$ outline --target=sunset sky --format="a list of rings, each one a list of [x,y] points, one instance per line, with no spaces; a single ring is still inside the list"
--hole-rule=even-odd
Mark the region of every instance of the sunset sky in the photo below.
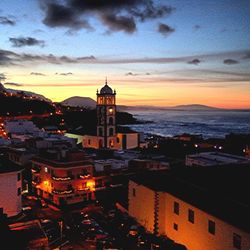
[[[228,108],[250,108],[250,0],[244,0],[157,0],[63,0],[59,1],[35,0],[0,0],[0,75],[1,83],[7,88],[21,89],[42,94],[54,101],[61,101],[72,96],[88,96],[95,99],[96,90],[101,88],[107,76],[110,87],[116,88],[118,104],[131,105],[141,105],[170,106],[195,103]]]

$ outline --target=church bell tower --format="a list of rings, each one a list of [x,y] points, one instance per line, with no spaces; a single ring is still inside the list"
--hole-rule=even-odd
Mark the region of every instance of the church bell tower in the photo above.
[[[109,87],[107,83],[107,78],[104,87],[103,86],[99,93],[97,89],[97,108],[96,106],[97,112],[97,135],[99,138],[99,148],[113,148],[115,143],[116,133],[116,93],[115,89],[114,91]]]

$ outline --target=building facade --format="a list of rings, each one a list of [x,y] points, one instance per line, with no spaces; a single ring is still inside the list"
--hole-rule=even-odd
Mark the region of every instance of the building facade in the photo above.
[[[4,209],[3,210],[3,213],[7,214],[8,217],[16,216],[22,212],[22,194],[21,196],[22,190],[22,170],[21,168],[16,166],[12,166],[12,164],[4,163],[5,164],[0,164],[0,208]]]
[[[93,163],[90,157],[86,156],[82,151],[77,151],[69,150],[67,151],[51,151],[45,156],[36,157],[32,159],[32,183],[34,190],[37,194],[39,196],[59,206],[65,206],[63,205],[78,203],[95,199],[95,180],[93,177]]]
[[[178,243],[186,246],[188,250],[245,250],[250,249],[250,231],[247,225],[248,221],[243,222],[243,227],[237,225],[233,223],[229,223],[226,219],[226,212],[219,215],[209,211],[205,207],[197,206],[186,200],[185,195],[181,198],[177,195],[170,191],[163,191],[160,189],[156,189],[149,185],[145,185],[137,181],[129,181],[129,192],[128,196],[129,200],[129,205],[128,209],[130,216],[134,217],[135,219],[149,231],[158,235],[164,235]],[[232,213],[228,215],[233,218],[238,211],[230,208],[227,209]],[[220,204],[213,204],[212,206],[220,206]],[[167,179],[165,185],[169,185]],[[196,196],[195,192],[192,196]],[[207,207],[210,206],[207,202]],[[179,189],[176,187],[172,189]]]

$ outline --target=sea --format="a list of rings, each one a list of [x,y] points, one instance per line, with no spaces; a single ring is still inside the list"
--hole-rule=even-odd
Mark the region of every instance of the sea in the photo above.
[[[226,134],[235,133],[250,133],[250,110],[173,110],[169,109],[163,110],[164,109],[156,110],[132,110],[125,110],[132,114],[140,121],[144,122],[148,121],[149,123],[130,125],[128,126],[133,130],[147,134],[152,134],[169,137],[185,133],[194,134],[201,134],[205,138],[224,138]]]

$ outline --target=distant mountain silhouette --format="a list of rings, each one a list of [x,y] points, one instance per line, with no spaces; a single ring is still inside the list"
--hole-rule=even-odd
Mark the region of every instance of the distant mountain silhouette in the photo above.
[[[191,104],[187,105],[180,105],[172,107],[169,107],[169,109],[173,109],[188,110],[219,110],[220,108],[213,107],[205,105],[197,104]]]
[[[78,96],[74,96],[69,98],[68,98],[61,102],[61,104],[65,106],[76,107],[81,107],[94,109],[96,106],[96,101],[89,97],[82,97]]]
[[[198,104],[191,104],[187,105],[169,106],[152,106],[148,105],[132,106],[122,106],[121,110],[127,111],[128,110],[188,110],[186,111],[191,110],[225,110],[223,109],[214,107]]]

